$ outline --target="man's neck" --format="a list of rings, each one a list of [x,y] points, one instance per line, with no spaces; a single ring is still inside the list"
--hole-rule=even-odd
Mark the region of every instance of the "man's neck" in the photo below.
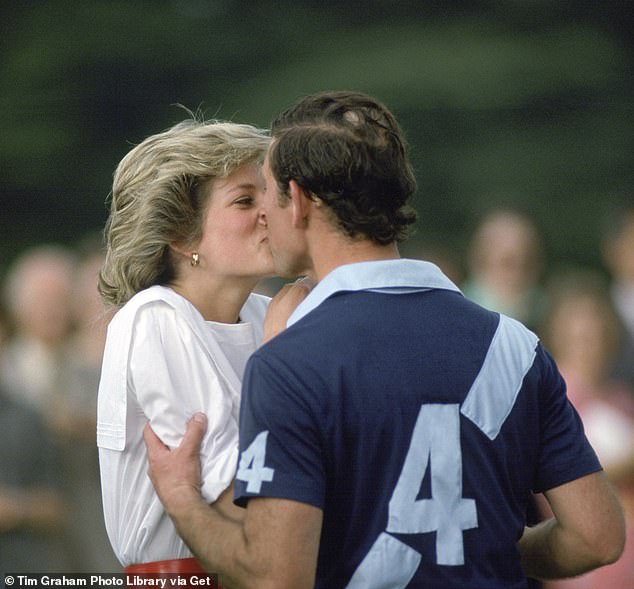
[[[394,243],[383,246],[366,239],[360,240],[353,240],[338,236],[330,240],[321,240],[312,257],[314,274],[313,278],[319,281],[336,268],[348,264],[371,261],[380,261],[401,258],[396,244]]]

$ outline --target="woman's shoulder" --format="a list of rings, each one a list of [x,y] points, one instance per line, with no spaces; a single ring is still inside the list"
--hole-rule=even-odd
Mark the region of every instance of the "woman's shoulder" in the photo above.
[[[128,307],[137,308],[155,303],[166,303],[171,306],[180,306],[187,300],[172,289],[166,286],[160,285],[154,285],[135,294],[124,307]]]
[[[151,317],[155,320],[161,317],[170,317],[175,320],[184,319],[196,322],[199,314],[191,304],[183,297],[168,287],[155,285],[137,293],[116,313],[111,322],[110,329],[119,329],[133,326],[143,318]]]

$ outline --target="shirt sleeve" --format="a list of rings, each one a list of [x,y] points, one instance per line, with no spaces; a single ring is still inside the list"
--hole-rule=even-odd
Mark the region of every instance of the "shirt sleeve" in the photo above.
[[[534,488],[534,492],[542,492],[594,472],[601,470],[601,465],[585,434],[583,424],[577,412],[567,398],[565,382],[549,354],[539,345],[537,353],[542,366],[540,419],[541,423],[541,439],[538,469]]]
[[[313,394],[307,384],[282,361],[271,354],[263,355],[258,352],[250,358],[245,373],[240,419],[240,457],[235,486],[235,503],[244,507],[250,497],[271,497],[295,500],[323,508],[325,497],[325,484],[323,452],[318,416],[320,412],[319,405],[323,396]]]
[[[196,411],[202,411],[208,415],[208,428],[202,443],[201,452],[202,493],[207,501],[212,502],[229,486],[234,477],[237,454],[238,431],[232,397],[200,338],[172,307],[161,302],[143,306],[137,314],[134,325],[129,364],[132,390],[136,396],[141,409],[149,420],[153,429],[165,444],[173,448],[179,444],[184,434],[187,421]]]

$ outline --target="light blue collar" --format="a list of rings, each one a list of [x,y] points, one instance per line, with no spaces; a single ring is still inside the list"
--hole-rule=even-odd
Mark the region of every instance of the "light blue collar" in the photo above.
[[[450,290],[460,292],[457,286],[446,277],[437,266],[429,262],[407,259],[397,259],[393,260],[362,262],[340,266],[331,272],[318,283],[287,320],[287,326],[291,326],[317,307],[325,300],[337,292],[346,291],[360,291],[364,290],[397,294],[434,289]]]

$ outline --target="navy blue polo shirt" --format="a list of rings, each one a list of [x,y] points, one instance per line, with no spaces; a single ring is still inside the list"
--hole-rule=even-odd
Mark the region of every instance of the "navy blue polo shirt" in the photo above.
[[[322,589],[390,587],[437,589],[524,589],[526,584],[516,543],[522,534],[531,491],[543,491],[601,469],[595,454],[585,437],[581,421],[566,397],[564,380],[534,334],[514,320],[482,308],[467,299],[434,265],[411,260],[394,260],[341,266],[321,281],[289,320],[289,328],[257,351],[249,361],[244,379],[240,431],[240,458],[236,483],[236,502],[243,505],[252,497],[286,498],[310,504],[324,510],[315,586]]]

